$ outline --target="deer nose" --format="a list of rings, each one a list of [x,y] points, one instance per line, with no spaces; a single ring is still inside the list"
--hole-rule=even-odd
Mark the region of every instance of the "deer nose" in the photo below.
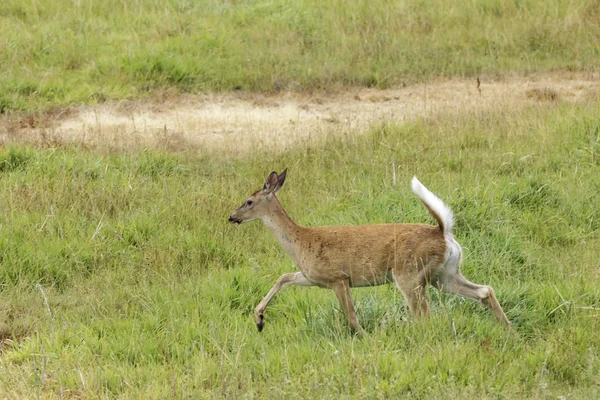
[[[233,216],[229,216],[228,220],[229,222],[233,222],[234,220]]]

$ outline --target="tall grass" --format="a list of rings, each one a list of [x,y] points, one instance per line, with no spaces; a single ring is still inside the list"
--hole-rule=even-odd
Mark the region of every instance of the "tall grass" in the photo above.
[[[344,85],[387,86],[439,76],[472,76],[477,74],[522,73],[555,70],[596,70],[600,57],[600,7],[597,1],[484,0],[434,1],[411,0],[398,2],[380,0],[364,1],[201,1],[176,0],[168,2],[152,0],[125,1],[5,0],[0,6],[0,113],[13,110],[34,111],[65,104],[90,103],[141,95],[157,90],[173,89],[177,91],[263,91],[333,89]]]
[[[600,318],[599,231],[600,147],[599,103],[583,105],[552,104],[527,108],[513,115],[498,110],[476,115],[447,116],[400,126],[383,123],[362,136],[349,132],[318,146],[298,148],[281,154],[266,153],[227,161],[218,155],[156,152],[92,153],[77,148],[11,147],[0,150],[0,393],[9,397],[78,398],[328,398],[467,397],[488,398],[597,397],[600,386]],[[430,290],[432,317],[419,321],[412,321],[399,292],[392,286],[353,290],[359,319],[369,333],[365,338],[353,338],[331,292],[315,288],[293,288],[282,291],[267,310],[265,331],[257,333],[251,318],[252,310],[279,275],[293,267],[261,222],[230,227],[226,218],[263,180],[270,170],[291,168],[280,197],[291,216],[304,226],[385,222],[434,222],[408,186],[413,173],[453,208],[457,218],[455,233],[465,251],[464,274],[475,282],[491,284],[515,329],[505,331],[488,311],[477,304]]]

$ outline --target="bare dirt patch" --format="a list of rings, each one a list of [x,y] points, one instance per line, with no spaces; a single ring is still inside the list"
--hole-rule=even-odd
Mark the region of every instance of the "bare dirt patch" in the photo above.
[[[382,90],[362,88],[350,88],[343,92],[314,94],[282,93],[275,95],[247,94],[160,95],[150,99],[121,101],[117,103],[82,107],[71,107],[42,115],[6,116],[0,121],[0,141],[56,143],[74,142],[93,147],[125,148],[138,147],[160,147],[175,150],[196,149],[217,150],[233,154],[245,153],[253,149],[276,146],[282,148],[301,143],[310,143],[335,133],[354,132],[358,133],[378,122],[406,122],[421,117],[433,117],[440,113],[462,113],[483,111],[497,108],[516,109],[541,102],[582,102],[598,96],[600,85],[599,74],[554,73],[527,77],[512,77],[441,81]]]

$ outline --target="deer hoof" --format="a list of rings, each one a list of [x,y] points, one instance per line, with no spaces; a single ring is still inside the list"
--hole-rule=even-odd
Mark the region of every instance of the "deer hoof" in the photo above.
[[[259,315],[259,320],[256,324],[258,330],[260,333],[263,329],[264,325],[264,317],[262,313],[260,314]]]

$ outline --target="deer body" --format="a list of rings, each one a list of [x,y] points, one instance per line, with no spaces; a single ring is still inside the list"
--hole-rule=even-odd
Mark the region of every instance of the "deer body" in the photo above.
[[[279,176],[273,171],[262,190],[256,192],[237,210],[230,216],[229,221],[237,224],[261,218],[294,263],[300,272],[283,274],[255,310],[255,321],[260,332],[264,325],[264,310],[271,299],[281,288],[291,285],[325,287],[334,291],[353,330],[358,331],[362,329],[356,317],[349,288],[371,286],[394,282],[403,295],[411,311],[417,315],[428,314],[428,305],[425,296],[426,284],[432,284],[441,290],[457,294],[478,301],[492,309],[500,322],[510,324],[497,300],[491,287],[479,285],[470,282],[460,274],[460,264],[462,260],[462,250],[451,234],[453,219],[451,210],[414,177],[413,190],[421,199],[438,222],[439,226],[419,224],[383,224],[354,226],[300,227],[288,216],[275,194],[285,180],[286,170]]]

